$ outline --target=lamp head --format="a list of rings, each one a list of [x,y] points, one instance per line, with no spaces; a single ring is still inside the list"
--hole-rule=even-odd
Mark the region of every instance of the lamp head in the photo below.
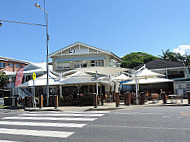
[[[35,3],[34,6],[38,8],[42,8],[41,7],[38,3]]]

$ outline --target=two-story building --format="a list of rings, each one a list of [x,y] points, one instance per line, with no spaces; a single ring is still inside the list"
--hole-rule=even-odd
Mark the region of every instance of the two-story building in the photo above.
[[[52,58],[53,68],[54,71],[58,72],[62,72],[67,70],[71,70],[77,68],[97,67],[120,67],[120,65],[122,61],[120,58],[111,52],[94,47],[83,43],[77,42],[57,51],[49,55],[50,58]]]
[[[21,60],[11,58],[5,57],[1,57],[0,55],[0,71],[7,72],[7,73],[10,72],[15,72],[21,67],[27,66],[29,63],[29,62]]]
[[[75,42],[77,43],[72,44],[57,51],[49,55],[49,58],[52,58],[52,64],[53,68],[50,72],[49,78],[50,94],[59,94],[60,97],[67,98],[66,100],[72,99],[76,100],[78,94],[79,95],[91,98],[93,93],[104,94],[104,95],[109,93],[115,89],[114,83],[111,77],[120,75],[123,72],[129,70],[124,68],[119,68],[122,61],[120,58],[111,52],[94,47],[80,42]],[[46,79],[47,81],[46,75],[37,77],[35,81],[36,91],[37,89],[36,96],[39,92],[45,95],[44,92],[46,85]],[[23,83],[19,88],[25,88],[34,86],[31,79],[30,81]],[[28,72],[29,70],[28,66],[24,69],[28,68]]]
[[[21,60],[5,57],[1,57],[0,55],[0,72],[4,72],[5,74],[9,76],[10,83],[2,90],[0,90],[0,97],[7,96],[9,96],[11,91],[11,87],[9,86],[13,86],[10,84],[14,84],[15,80],[15,76],[17,71],[19,68],[27,66],[29,64],[31,64],[29,62]]]

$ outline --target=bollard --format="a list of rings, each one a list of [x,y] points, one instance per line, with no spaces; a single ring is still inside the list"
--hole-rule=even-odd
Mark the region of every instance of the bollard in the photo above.
[[[53,95],[50,95],[49,98],[49,106],[52,106],[50,107],[54,106],[54,103],[53,98],[54,100]]]
[[[120,101],[119,97],[119,93],[117,91],[115,94],[116,103],[116,107],[119,107]]]
[[[188,90],[187,93],[188,104],[190,104],[190,92]]]
[[[139,104],[142,105],[144,104],[145,97],[144,92],[143,92],[139,94]]]
[[[93,93],[93,104],[94,108],[97,108],[97,94],[95,93]]]
[[[101,98],[101,105],[104,105],[104,101],[103,103],[104,97],[102,93]]]
[[[28,107],[28,97],[25,97],[24,102],[25,107]]]
[[[76,102],[76,106],[79,106],[80,104],[80,98],[78,93],[77,95]]]
[[[127,105],[127,93],[125,93],[123,94],[124,100],[124,105]]]
[[[17,97],[15,97],[15,105],[17,108],[17,104],[18,102]]]
[[[114,103],[115,101],[115,91],[112,91],[112,97]]]
[[[39,98],[39,108],[42,108],[43,106],[43,95],[40,95]]]
[[[32,99],[29,95],[28,100],[28,107],[32,107]]]
[[[163,104],[166,104],[167,103],[166,96],[166,95],[163,91],[161,94],[163,98]]]
[[[54,95],[54,106],[56,110],[58,107],[58,95]]]
[[[127,106],[131,105],[131,99],[132,95],[129,91],[126,95],[126,105],[129,105]]]

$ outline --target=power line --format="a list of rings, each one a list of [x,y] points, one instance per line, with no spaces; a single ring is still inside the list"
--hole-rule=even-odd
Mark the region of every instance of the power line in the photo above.
[[[13,23],[17,23],[29,25],[40,26],[47,26],[45,25],[32,23],[28,23],[16,21],[4,20],[0,20],[0,21],[5,22]]]

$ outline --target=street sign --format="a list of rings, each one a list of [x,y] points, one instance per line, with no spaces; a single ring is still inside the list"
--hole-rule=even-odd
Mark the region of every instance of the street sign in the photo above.
[[[32,77],[34,81],[36,78],[36,73],[33,73]]]

